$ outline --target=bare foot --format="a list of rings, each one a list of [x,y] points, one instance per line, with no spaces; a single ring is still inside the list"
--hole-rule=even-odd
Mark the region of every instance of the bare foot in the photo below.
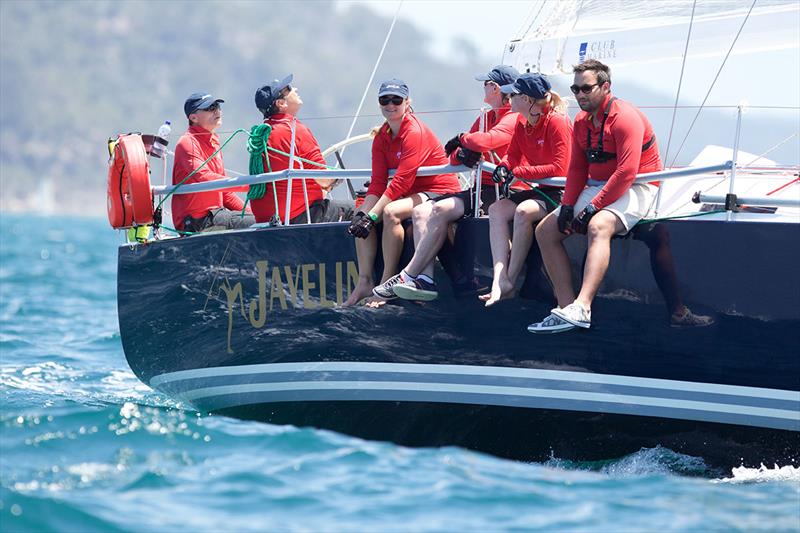
[[[373,296],[373,297],[366,299],[365,306],[369,308],[373,308],[377,309],[385,305],[387,301],[381,298]]]
[[[501,300],[511,298],[513,297],[515,290],[514,284],[511,283],[505,276],[501,276],[499,279],[497,284],[493,284],[491,292],[487,295],[482,295],[481,300],[485,302],[485,307],[489,307]]]
[[[372,289],[374,286],[371,279],[359,277],[357,284],[353,291],[348,298],[342,305],[342,307],[348,307],[356,304],[363,299],[372,295]]]

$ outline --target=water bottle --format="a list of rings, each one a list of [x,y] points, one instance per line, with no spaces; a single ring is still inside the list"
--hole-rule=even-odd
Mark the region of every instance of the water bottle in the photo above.
[[[143,141],[145,141],[145,146],[149,155],[158,158],[163,158],[166,152],[166,149],[169,143],[167,139],[171,132],[171,123],[168,119],[160,126],[156,135],[154,136],[147,135],[143,136]],[[152,138],[152,146],[148,146],[148,140]]]
[[[158,130],[157,135],[166,141],[171,132],[171,122],[168,120],[162,124]]]

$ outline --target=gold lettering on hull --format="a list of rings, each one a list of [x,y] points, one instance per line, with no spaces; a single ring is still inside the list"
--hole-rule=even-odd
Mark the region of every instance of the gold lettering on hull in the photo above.
[[[257,289],[255,298],[248,300],[241,281],[231,285],[227,277],[219,286],[218,296],[224,292],[228,318],[227,337],[227,353],[234,353],[231,343],[235,310],[238,305],[240,314],[253,328],[262,329],[268,321],[268,314],[280,306],[280,310],[330,308],[341,305],[352,292],[358,280],[358,271],[356,263],[352,261],[334,263],[334,273],[335,301],[328,299],[328,267],[326,263],[274,266],[270,270],[268,261],[256,261],[256,271]],[[299,302],[298,295],[302,295]]]

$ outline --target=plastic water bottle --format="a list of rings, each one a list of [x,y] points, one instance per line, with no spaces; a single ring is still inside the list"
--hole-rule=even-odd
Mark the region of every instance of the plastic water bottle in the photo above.
[[[162,124],[158,130],[157,135],[162,138],[166,140],[169,136],[171,132],[171,122],[168,120]]]

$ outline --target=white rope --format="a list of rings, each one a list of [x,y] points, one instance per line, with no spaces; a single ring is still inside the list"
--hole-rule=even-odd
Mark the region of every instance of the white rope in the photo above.
[[[672,162],[669,166],[673,166],[690,134],[703,108],[713,89],[715,84],[719,77],[747,21],[757,1],[758,0],[753,0],[753,1],[737,33],[710,86],[707,93],[696,114]]]
[[[378,67],[382,59],[384,52],[394,28],[401,8],[404,0],[400,0],[396,11],[375,64],[369,78],[352,122],[345,138],[350,138],[360,114],[366,98],[371,86]],[[340,151],[340,157],[344,153],[346,146]]]

